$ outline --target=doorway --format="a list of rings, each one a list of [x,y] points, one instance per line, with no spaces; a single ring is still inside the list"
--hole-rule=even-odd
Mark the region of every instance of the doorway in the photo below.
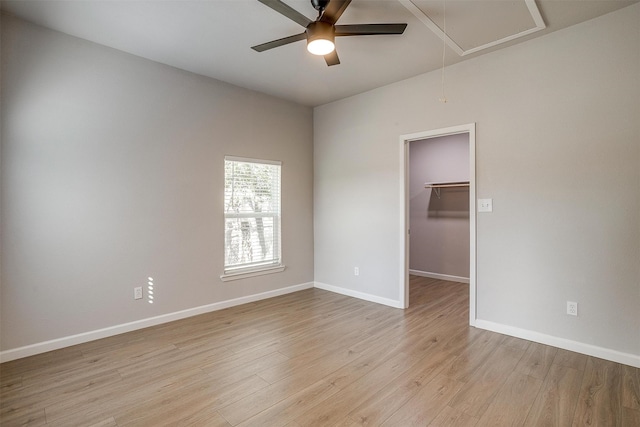
[[[400,203],[400,258],[401,264],[400,269],[401,273],[399,294],[401,307],[407,308],[410,304],[409,297],[410,221],[410,163],[409,144],[413,142],[454,135],[468,134],[469,180],[468,184],[469,192],[469,305],[469,324],[475,327],[476,311],[476,248],[475,169],[475,123],[440,129],[426,131],[400,136],[400,172],[401,176]],[[441,182],[432,184],[465,185],[458,182],[452,181],[450,182]],[[443,188],[434,187],[434,191],[442,192]]]

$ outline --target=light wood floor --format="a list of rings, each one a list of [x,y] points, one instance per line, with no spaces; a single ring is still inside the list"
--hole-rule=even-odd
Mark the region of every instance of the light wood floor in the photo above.
[[[0,365],[0,425],[5,426],[32,425],[71,426],[311,426],[521,426],[640,426],[640,369],[630,367],[478,329],[468,327],[468,285],[412,277],[410,309],[403,311],[315,289],[311,289],[7,363]]]

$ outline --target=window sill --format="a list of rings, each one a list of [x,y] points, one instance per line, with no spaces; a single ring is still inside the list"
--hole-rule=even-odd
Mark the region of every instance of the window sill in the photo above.
[[[264,269],[246,271],[231,273],[224,274],[220,276],[221,281],[225,282],[263,275],[277,273],[284,271],[286,267],[285,265],[279,265],[279,266],[263,268]]]

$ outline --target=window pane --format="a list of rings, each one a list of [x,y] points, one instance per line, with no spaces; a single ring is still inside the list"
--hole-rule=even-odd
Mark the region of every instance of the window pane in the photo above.
[[[274,217],[265,217],[257,218],[227,218],[225,222],[225,228],[226,236],[225,238],[226,246],[225,250],[226,258],[225,266],[230,267],[242,265],[251,265],[278,262],[280,256],[276,252],[277,247],[274,243]]]
[[[225,212],[279,212],[280,194],[280,166],[276,165],[251,163],[231,161],[225,161]]]
[[[224,198],[225,220],[225,271],[271,265],[280,263],[280,165],[255,161],[240,161],[225,159],[225,193]]]

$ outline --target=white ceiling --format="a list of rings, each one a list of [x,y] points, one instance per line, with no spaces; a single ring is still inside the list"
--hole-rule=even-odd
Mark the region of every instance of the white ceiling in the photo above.
[[[443,41],[421,20],[398,0],[353,0],[337,24],[384,23],[409,23],[405,33],[400,36],[339,37],[336,42],[341,64],[329,68],[322,58],[307,53],[304,40],[258,54],[249,47],[268,41],[303,32],[303,28],[255,0],[142,0],[24,1],[2,1],[2,11],[43,26],[155,61],[310,106],[320,105],[442,67]],[[532,15],[526,11],[524,0],[412,0],[414,5],[438,27],[442,30],[446,18],[446,33],[465,50],[532,27]],[[579,23],[632,4],[640,0],[536,0],[536,4],[547,28],[486,50],[462,56],[450,47],[445,50],[447,65]],[[283,0],[288,4],[312,20],[317,18],[309,0]]]

